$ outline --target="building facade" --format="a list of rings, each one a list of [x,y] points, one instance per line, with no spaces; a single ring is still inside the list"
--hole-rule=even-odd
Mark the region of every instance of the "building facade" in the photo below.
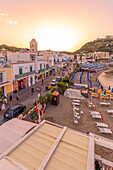
[[[11,64],[12,68],[12,73],[13,87],[13,91],[18,90],[20,90],[27,87],[32,85],[35,84],[35,75],[36,73],[34,69],[34,62],[23,62],[18,63],[13,63]]]
[[[12,71],[11,67],[7,66],[2,66],[4,67],[0,67],[0,99],[2,95],[6,95],[11,92],[12,92]]]

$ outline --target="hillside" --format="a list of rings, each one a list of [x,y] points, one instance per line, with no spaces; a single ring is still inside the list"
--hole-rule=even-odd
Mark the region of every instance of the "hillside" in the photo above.
[[[78,50],[74,52],[76,54],[82,52],[93,52],[98,51],[105,52],[103,51],[110,52],[110,54],[113,54],[113,36],[107,36],[104,38],[99,38],[93,41],[89,42],[84,45]]]
[[[4,44],[3,44],[1,45],[0,46],[0,50],[3,48],[9,51],[16,52],[14,51],[18,51],[22,48],[18,48],[14,46],[8,46]],[[28,49],[27,48],[27,50],[28,50]]]

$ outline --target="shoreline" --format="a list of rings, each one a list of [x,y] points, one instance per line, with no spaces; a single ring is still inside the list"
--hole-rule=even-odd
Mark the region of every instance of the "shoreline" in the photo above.
[[[103,72],[99,74],[98,79],[101,83],[105,90],[106,88],[106,91],[109,87],[110,84],[111,88],[113,88],[113,81],[111,81],[111,73],[109,72],[113,71],[113,68],[112,70],[110,69],[106,71],[103,71]],[[105,73],[108,72],[107,74]]]

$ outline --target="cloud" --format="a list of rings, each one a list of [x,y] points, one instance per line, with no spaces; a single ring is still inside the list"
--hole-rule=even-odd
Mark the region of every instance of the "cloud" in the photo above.
[[[8,23],[11,24],[18,24],[17,21],[15,21],[9,20]]]
[[[19,23],[11,18],[13,17],[10,17],[6,10],[5,9],[3,13],[3,11],[1,12],[0,10],[0,20],[8,23],[9,24],[13,24],[17,25]]]

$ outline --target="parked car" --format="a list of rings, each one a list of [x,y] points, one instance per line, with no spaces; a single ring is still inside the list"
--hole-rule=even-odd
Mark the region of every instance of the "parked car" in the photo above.
[[[4,118],[6,119],[10,119],[15,118],[21,114],[22,113],[23,113],[26,108],[27,107],[21,104],[18,105],[11,108],[8,108],[4,114]]]
[[[59,82],[63,79],[61,77],[57,77],[56,80],[56,82]]]
[[[52,85],[50,86],[56,86],[57,83],[56,80],[52,80],[50,84]]]
[[[51,88],[51,84],[47,84],[45,87],[46,90],[50,90]]]

